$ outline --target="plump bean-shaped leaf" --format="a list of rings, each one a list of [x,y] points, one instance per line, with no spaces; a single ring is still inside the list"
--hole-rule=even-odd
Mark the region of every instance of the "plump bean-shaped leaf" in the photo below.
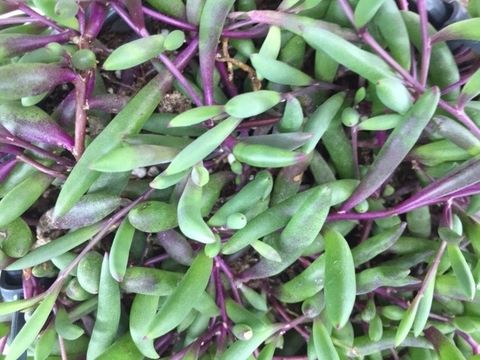
[[[341,37],[329,31],[312,26],[306,26],[303,31],[302,35],[308,44],[310,44],[313,48],[322,50],[339,63],[356,73],[374,83],[382,78],[390,78],[394,76],[384,61],[375,55],[359,48]]]
[[[270,194],[273,184],[273,179],[271,174],[266,170],[258,172],[254,180],[245,185],[240,191],[227,201],[225,203],[210,219],[208,222],[211,226],[221,226],[225,224],[229,215],[240,212],[244,212],[250,208],[256,203],[267,198]]]
[[[400,80],[395,78],[385,78],[377,81],[375,85],[376,89],[376,93],[381,102],[386,106],[392,110],[401,114],[405,113],[412,107],[412,102],[411,95]]]
[[[165,173],[163,173],[154,178],[154,179],[149,185],[153,188],[161,190],[162,189],[166,189],[178,183],[187,176],[190,172],[189,170],[185,170],[171,175],[165,175]]]
[[[173,160],[165,171],[165,175],[172,175],[188,169],[203,159],[219,146],[232,132],[241,121],[242,120],[238,118],[231,117],[225,120],[224,120],[214,127],[199,137],[194,141],[183,149]]]
[[[178,202],[177,213],[178,221],[180,229],[185,236],[194,240],[207,244],[216,242],[215,236],[210,228],[204,221],[201,214],[201,208],[202,188],[196,185],[190,177]]]
[[[402,161],[415,144],[436,109],[440,95],[438,88],[433,88],[422,95],[410,110],[406,113],[403,121],[394,130],[391,134],[375,159],[368,172],[350,199],[346,201],[342,208],[344,210],[348,210],[355,206],[372,194],[389,177]]]
[[[466,360],[462,353],[453,342],[444,335],[437,329],[434,327],[429,327],[425,332],[426,337],[433,345],[436,351],[439,356],[440,360]]]
[[[179,152],[181,150],[171,147],[156,145],[141,144],[139,145],[124,145],[113,150],[92,162],[90,169],[101,172],[122,172],[132,170],[136,168],[168,163],[172,161]]]
[[[360,0],[357,4],[355,8],[354,14],[354,18],[355,26],[359,28],[365,26],[369,22],[370,22],[382,5],[385,0]]]
[[[340,109],[340,108],[344,101],[345,97],[345,93],[341,92],[334,95],[321,104],[311,116],[307,120],[303,131],[313,134],[313,136],[308,143],[303,146],[302,149],[305,153],[309,153],[314,150],[323,135],[328,128],[331,122]]]
[[[295,35],[290,38],[285,44],[282,48],[280,54],[279,59],[284,62],[298,69],[303,68],[304,60],[305,62],[306,43],[301,36]]]
[[[55,330],[54,326],[50,326],[40,334],[34,350],[34,360],[46,360],[51,353],[53,349],[52,349],[54,345],[57,340],[57,334]]]
[[[461,124],[454,120],[445,116],[434,116],[426,129],[435,135],[438,135],[452,142],[459,147],[465,150],[472,155],[477,155],[480,151],[480,140]]]
[[[33,0],[34,5],[49,17],[53,19],[60,24],[74,29],[78,29],[79,25],[78,21],[75,16],[71,16],[75,11],[75,9],[78,4],[69,4],[64,2],[64,5],[73,6],[73,9],[65,9],[65,6],[63,6],[63,11],[59,11],[58,1],[50,0]],[[60,0],[60,5],[62,3]],[[62,6],[59,7],[62,8]]]
[[[287,303],[294,302],[299,302],[317,293],[323,289],[324,285],[324,280],[325,256],[321,255],[309,266],[301,273],[289,281],[281,285],[277,292],[276,296],[282,301]],[[404,230],[406,224],[401,224],[369,238],[361,243],[352,250],[352,254],[355,266],[360,266],[390,248],[397,240]]]
[[[279,326],[267,324],[259,327],[253,328],[253,333],[251,338],[247,341],[237,340],[232,344],[220,355],[219,360],[227,360],[232,359],[245,360],[249,359],[251,355],[260,345],[277,331],[279,328]]]
[[[26,107],[14,102],[7,102],[0,105],[0,124],[2,125],[14,135],[30,142],[39,142],[55,146],[59,146],[71,150],[73,147],[73,138],[67,133],[45,112],[38,107],[34,106]]]
[[[134,235],[135,230],[128,220],[128,217],[122,222],[115,235],[110,251],[109,262],[109,266],[110,272],[112,276],[116,281],[120,282],[122,281],[126,271],[128,263],[128,259],[130,250]]]
[[[275,60],[260,54],[253,54],[251,57],[251,61],[257,73],[266,79],[275,83],[293,86],[308,86],[314,81],[310,76],[288,64],[281,61]]]
[[[334,230],[328,230],[324,237],[325,241],[325,288],[326,310],[329,318],[335,327],[341,328],[346,324],[353,309],[356,295],[355,269],[352,254],[347,242],[342,235]]]
[[[277,26],[270,26],[267,34],[265,38],[259,51],[259,53],[262,57],[274,60],[277,59],[281,49],[281,40],[282,42],[281,33],[281,29]]]
[[[183,148],[187,145],[193,141],[186,137],[172,136],[168,135],[146,134],[139,134],[137,135],[132,135],[125,138],[124,141],[126,144],[133,145],[158,145],[175,148]]]
[[[144,202],[134,207],[129,213],[128,218],[132,226],[141,231],[146,232],[158,232],[167,230],[176,227],[178,223],[175,208],[173,205],[158,201],[153,200]]]
[[[52,90],[58,85],[72,81],[75,77],[74,73],[68,69],[55,64],[28,63],[22,64],[19,63],[0,66],[0,77],[3,81],[0,85],[0,99],[5,100],[18,100],[23,97],[37,95]]]
[[[87,351],[86,359],[95,359],[109,347],[115,338],[120,320],[121,305],[120,290],[118,284],[111,276],[109,268],[108,254],[106,254],[102,260],[100,280],[98,295],[98,306],[95,321]]]
[[[245,118],[254,116],[262,113],[276,105],[282,100],[281,94],[279,92],[268,90],[262,90],[258,91],[246,93],[238,95],[229,100],[225,105],[225,110],[229,115],[240,118]]]
[[[448,257],[450,261],[452,268],[460,286],[468,298],[473,299],[476,289],[475,281],[470,268],[458,245],[454,244],[449,244],[447,247]]]
[[[395,346],[399,346],[407,338],[408,334],[414,323],[420,302],[420,298],[417,296],[412,302],[408,308],[403,315],[401,320],[398,326],[395,337]]]
[[[407,222],[409,231],[414,235],[420,237],[429,238],[431,231],[431,218],[429,206],[425,206],[414,210],[408,213],[407,214]]]
[[[102,224],[96,224],[87,227],[75,230],[33,250],[23,257],[8,266],[8,270],[19,270],[34,266],[49,260],[65,253],[88,240],[100,230]]]
[[[21,356],[33,342],[46,322],[58,295],[58,291],[53,291],[46,295],[38,307],[26,323],[15,337],[9,348],[8,353],[5,358],[7,360],[15,360],[20,358]]]
[[[192,248],[190,244],[181,234],[174,230],[169,230],[157,233],[157,239],[168,255],[177,262],[183,265],[190,265],[194,258],[194,253]]]
[[[470,77],[462,89],[461,92],[459,100],[463,103],[466,103],[474,98],[480,94],[480,70],[477,70],[474,74],[470,76]]]
[[[310,156],[308,156],[306,160],[297,164],[283,168],[278,172],[274,185],[272,194],[270,200],[270,205],[272,206],[277,204],[298,193],[302,182],[304,173],[308,166]]]
[[[369,355],[385,350],[389,349],[395,346],[394,342],[395,332],[391,330],[385,330],[381,340],[374,342],[367,336],[356,337],[353,346],[347,351],[347,355],[352,357],[359,356],[365,356]],[[401,345],[407,347],[422,348],[431,349],[432,347],[430,343],[423,338],[416,338],[412,336],[408,336]]]
[[[359,131],[360,130],[375,131],[388,130],[396,128],[400,124],[403,119],[402,115],[394,114],[387,114],[383,115],[380,115],[373,117],[367,119],[360,122],[358,126]]]
[[[467,40],[480,41],[480,31],[478,30],[480,26],[480,19],[476,18],[472,18],[452,23],[442,29],[432,36],[432,42],[435,43],[444,41],[455,40]]]
[[[411,49],[409,35],[405,24],[397,5],[394,0],[385,0],[375,16],[373,20],[386,43],[390,52],[395,60],[405,69],[410,69],[411,63]]]
[[[74,324],[69,320],[67,312],[64,308],[60,308],[55,315],[55,328],[59,335],[63,338],[67,340],[74,340],[80,337],[84,332],[82,328]]]
[[[407,277],[411,271],[408,269],[403,269],[393,266],[384,266],[380,265],[380,266],[370,268],[364,270],[358,274],[356,279],[357,289],[357,295],[367,294],[381,287],[387,286],[392,287],[398,287],[410,285],[418,283],[418,280]]]
[[[120,46],[113,51],[104,62],[103,67],[106,70],[110,71],[127,69],[141,64],[161,54],[164,50],[164,43],[165,37],[158,34],[135,40],[129,42]]]
[[[275,248],[264,242],[257,240],[253,242],[252,241],[251,245],[255,250],[257,252],[263,257],[271,261],[278,262],[282,262],[282,258],[281,256]]]
[[[83,289],[92,294],[97,294],[99,290],[102,264],[103,259],[101,255],[97,252],[91,251],[84,256],[79,263],[77,267],[77,278],[79,283]]]
[[[202,253],[199,253],[172,294],[166,300],[155,317],[150,327],[148,335],[154,338],[158,337],[166,333],[182,322],[194,305],[191,299],[196,299],[202,294],[206,287],[210,276],[213,264],[213,260]]]
[[[289,166],[293,165],[302,161],[305,159],[305,154],[282,149],[266,145],[256,144],[249,144],[240,142],[235,145],[233,149],[233,153],[236,159],[241,162],[253,166],[260,167],[273,168]]]
[[[130,313],[130,320],[129,322],[130,334],[135,344],[145,357],[157,359],[158,355],[154,347],[152,339],[145,336],[147,334],[158,308],[159,300],[159,296],[137,294],[133,301]]]
[[[88,194],[83,196],[72,209],[63,215],[54,219],[53,224],[54,228],[66,229],[83,227],[94,224],[107,216],[120,206],[122,198],[104,193],[97,192],[99,193]]]
[[[260,294],[251,288],[244,285],[242,285],[239,287],[242,294],[248,302],[251,305],[256,309],[260,311],[266,312],[268,311],[268,307],[266,302],[266,298],[264,294]]]
[[[278,124],[278,129],[279,127],[280,132],[285,132],[285,133],[298,131],[302,125],[303,119],[303,111],[302,106],[299,100],[295,97],[290,97],[292,98],[287,98],[285,107],[283,115]]]
[[[143,128],[148,131],[158,134],[177,136],[199,136],[205,132],[205,128],[198,126],[192,126],[177,128],[173,127],[169,127],[169,123],[175,116],[175,114],[167,113],[154,113],[148,120],[144,125]]]
[[[382,338],[383,332],[383,325],[381,317],[377,314],[369,323],[368,333],[369,337],[373,342],[377,342],[378,341]]]
[[[304,248],[311,244],[318,235],[326,219],[330,208],[331,196],[331,190],[327,187],[320,187],[302,204],[297,213],[293,216],[284,229],[281,234],[279,243],[284,250],[288,251],[298,247]]]
[[[0,316],[1,316],[13,313],[30,307],[36,304],[42,300],[44,296],[37,296],[32,298],[26,299],[17,300],[9,302],[5,301],[0,303]]]
[[[184,19],[186,14],[186,6],[182,0],[147,0],[148,3],[157,10],[166,14],[180,19]],[[193,23],[189,18],[188,21]],[[188,10],[188,5],[187,8]]]
[[[7,256],[15,258],[21,258],[27,254],[33,242],[33,238],[31,230],[27,223],[21,218],[17,218],[17,219],[8,224],[6,227],[0,228],[0,245],[2,250]]]
[[[471,156],[467,151],[461,148],[452,142],[448,140],[440,140],[416,147],[412,153],[413,156],[418,159],[419,162],[428,166],[435,166],[446,162],[455,161],[460,161],[469,159]]]
[[[306,143],[312,138],[312,134],[305,132],[293,132],[291,133],[283,133],[263,135],[254,135],[241,140],[246,143],[251,144],[261,144],[288,150],[293,150],[297,149]]]
[[[153,79],[136,94],[122,110],[89,145],[79,161],[76,164],[63,186],[56,203],[54,213],[54,217],[60,216],[66,213],[88,189],[95,181],[99,177],[100,173],[88,169],[93,161],[117,147],[121,142],[125,136],[138,133],[155,109],[162,98],[164,93],[170,86],[172,81],[172,77],[168,71],[161,73]]]
[[[313,323],[312,333],[314,346],[316,355],[318,359],[328,359],[335,360],[340,358],[333,344],[331,337],[326,328],[320,320],[316,319]]]
[[[223,113],[223,106],[217,105],[211,105],[209,106],[203,106],[191,109],[188,110],[174,117],[169,123],[169,127],[181,127],[195,125],[219,115]]]
[[[341,117],[339,116],[333,119],[321,140],[329,155],[334,168],[341,178],[355,178],[355,168],[353,156],[353,151],[350,139],[346,135],[341,122]]]
[[[310,161],[310,170],[315,180],[316,184],[320,185],[321,184],[333,181],[335,180],[335,176],[330,166],[318,151],[314,150],[312,153],[312,157]]]
[[[128,267],[122,281],[120,284],[122,290],[128,293],[134,293],[148,295],[166,296],[171,294],[181,279],[181,274],[174,272],[159,269],[143,267]]]
[[[0,227],[3,227],[15,220],[31,207],[40,197],[49,186],[53,179],[52,177],[43,173],[34,173],[11,189],[0,201]]]
[[[298,210],[309,196],[315,191],[316,187],[300,193],[288,199],[261,213],[253,219],[249,221],[247,225],[242,229],[236,232],[224,246],[222,252],[225,254],[232,254],[247,246],[252,242],[278,230],[285,226],[289,220]],[[319,186],[328,186],[332,192],[332,196],[331,205],[334,206],[345,200],[349,195],[352,189],[358,181],[352,180],[341,180],[324,184]]]
[[[100,355],[97,359],[100,360],[121,360],[127,358],[131,360],[143,360],[144,356],[139,352],[137,347],[133,340],[128,332],[116,341]]]
[[[404,231],[406,226],[405,222],[400,224],[392,227],[383,231],[382,232],[367,239],[352,249],[352,255],[354,259],[355,266],[359,266],[365,263],[373,258],[378,255],[383,253],[396,243]]]
[[[429,282],[426,287],[423,296],[420,301],[417,312],[414,322],[413,327],[413,332],[415,337],[418,337],[423,330],[428,320],[431,310],[433,299],[435,286],[435,282],[436,268],[432,275],[428,280]]]

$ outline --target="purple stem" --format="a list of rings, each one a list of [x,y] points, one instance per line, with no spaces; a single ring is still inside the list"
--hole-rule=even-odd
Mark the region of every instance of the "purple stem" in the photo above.
[[[197,27],[184,21],[171,17],[168,16],[153,10],[149,8],[144,6],[142,9],[145,14],[155,19],[168,25],[174,26],[175,27],[181,30],[188,31],[192,31],[196,32],[197,31]]]
[[[70,40],[73,34],[72,30],[68,30],[57,34],[49,35],[27,35],[16,38],[6,42],[7,49],[11,49],[15,54],[17,54],[37,49],[46,45],[52,42],[64,43]]]
[[[156,351],[161,355],[171,343],[172,342],[174,337],[174,333],[171,332],[167,334],[158,339],[157,340],[154,345]]]
[[[53,21],[35,11],[28,6],[23,3],[20,3],[16,1],[10,1],[10,3],[14,3],[19,7],[17,8],[32,18],[46,25],[51,27],[56,30],[60,32],[62,32],[64,29],[58,25]]]
[[[472,336],[462,331],[458,330],[456,330],[456,334],[460,336],[468,343],[472,350],[474,355],[479,354],[480,354],[480,346]]]
[[[142,1],[140,0],[123,0],[128,10],[129,15],[132,22],[136,28],[141,33],[146,33],[145,22],[143,10],[142,5]]]
[[[197,348],[204,345],[204,344],[208,344],[212,339],[212,338],[218,334],[218,328],[222,325],[218,324],[210,328],[208,332],[205,333],[192,343],[178,352],[172,356],[171,355],[170,360],[179,360],[183,359],[185,354],[192,348]]]
[[[0,26],[15,24],[24,24],[34,22],[39,22],[39,20],[37,19],[32,18],[28,17],[12,17],[8,18],[0,19]]]
[[[25,155],[21,154],[20,154],[16,156],[16,159],[25,163],[28,164],[41,172],[51,176],[54,177],[64,180],[68,177],[62,173],[58,171],[45,166],[37,161],[30,158]]]
[[[216,62],[216,67],[220,75],[221,79],[222,82],[226,89],[229,96],[232,97],[238,95],[238,91],[234,84],[230,81],[229,76],[225,63],[221,62]]]
[[[462,75],[459,80],[449,85],[441,90],[441,95],[447,94],[448,93],[464,85],[470,78],[475,71],[477,69],[473,69],[467,73]]]
[[[217,342],[218,348],[223,351],[225,345],[225,341],[228,329],[228,318],[225,307],[225,303],[224,292],[220,271],[220,267],[219,263],[216,259],[215,261],[212,275],[215,284],[216,296],[216,302],[220,309],[220,313],[222,321],[221,325],[220,332]]]
[[[430,62],[431,52],[431,43],[428,26],[429,26],[428,20],[428,16],[426,6],[426,0],[417,0],[417,6],[420,19],[420,26],[422,45],[421,56],[420,83],[424,88],[426,85]]]
[[[34,152],[46,158],[53,160],[59,164],[69,166],[73,165],[71,161],[65,158],[56,155],[36,146],[25,141],[19,138],[12,135],[6,136],[0,133],[0,144],[7,144],[12,145],[26,149]]]
[[[232,293],[234,299],[237,303],[242,304],[242,300],[239,293],[234,276],[231,271],[230,268],[225,262],[222,258],[218,257],[217,256],[216,261],[220,267],[220,268],[225,275],[230,284],[230,286]]]
[[[75,141],[73,152],[73,154],[77,160],[81,157],[84,151],[85,147],[85,141],[87,124],[86,103],[86,83],[89,77],[88,73],[84,79],[80,74],[78,74],[75,83],[75,129],[74,133]]]
[[[165,24],[173,26],[181,30],[193,32],[199,32],[196,26],[189,23],[166,15],[158,12],[146,7],[143,7],[143,12],[147,15]],[[257,26],[247,30],[242,30],[236,31],[227,29],[222,32],[222,36],[235,39],[246,39],[257,38],[261,37],[265,35],[269,27],[263,26]]]
[[[161,254],[159,255],[158,255],[146,260],[143,265],[148,266],[152,266],[169,258],[171,257],[167,254]]]
[[[204,104],[203,101],[197,93],[192,87],[190,83],[182,74],[179,70],[165,54],[159,54],[159,58],[163,63],[166,67],[173,75],[187,93],[196,106],[201,106]]]

